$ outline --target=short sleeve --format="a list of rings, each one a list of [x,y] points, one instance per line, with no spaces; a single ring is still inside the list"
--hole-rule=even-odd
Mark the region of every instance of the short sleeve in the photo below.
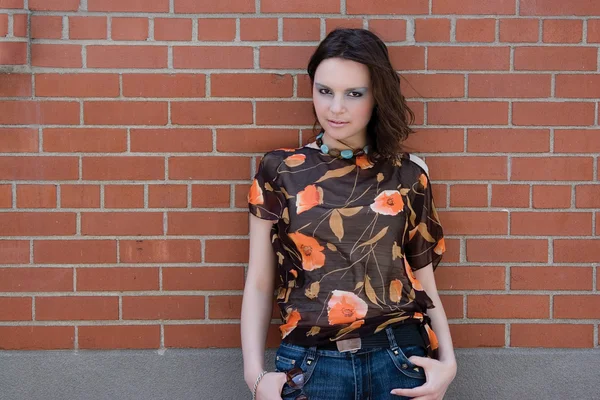
[[[433,269],[437,268],[445,249],[443,230],[437,211],[435,207],[431,188],[431,184],[426,170],[418,167],[417,175],[412,187],[407,196],[409,203],[410,214],[408,217],[408,240],[405,244],[405,256],[412,270],[418,270],[432,263]]]
[[[280,158],[270,153],[266,153],[262,158],[255,176],[247,196],[248,200],[249,211],[254,215],[262,219],[274,221],[279,220],[282,216],[286,204],[285,197],[277,183],[277,179],[278,175],[277,170],[281,162]]]

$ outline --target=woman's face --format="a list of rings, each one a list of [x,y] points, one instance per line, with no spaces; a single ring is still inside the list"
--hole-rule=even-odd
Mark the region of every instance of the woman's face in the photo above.
[[[366,127],[371,117],[374,102],[369,71],[366,65],[357,62],[339,58],[330,58],[321,62],[315,72],[313,88],[313,102],[318,121],[328,136],[354,148],[360,148],[366,144]]]

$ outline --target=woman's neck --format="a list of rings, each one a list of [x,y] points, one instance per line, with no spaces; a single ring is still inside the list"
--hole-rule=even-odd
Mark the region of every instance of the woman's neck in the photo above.
[[[364,148],[367,144],[366,135],[355,135],[345,140],[341,141],[334,138],[327,134],[326,130],[322,138],[323,143],[327,145],[330,148],[341,150],[349,149],[355,151]]]

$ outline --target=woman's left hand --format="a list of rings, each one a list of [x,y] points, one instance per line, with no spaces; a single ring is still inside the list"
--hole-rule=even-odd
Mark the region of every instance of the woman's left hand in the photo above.
[[[390,394],[401,396],[406,396],[416,400],[442,400],[446,392],[448,387],[454,378],[456,374],[457,367],[455,362],[442,362],[427,357],[411,356],[409,359],[412,363],[423,368],[426,376],[426,382],[424,385],[410,389],[393,389]]]

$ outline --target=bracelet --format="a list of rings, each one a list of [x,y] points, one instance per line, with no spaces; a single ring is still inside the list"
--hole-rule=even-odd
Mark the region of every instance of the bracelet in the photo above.
[[[256,398],[256,393],[258,385],[261,380],[261,379],[269,372],[265,370],[260,373],[255,382],[252,393],[252,400],[255,400]]]

